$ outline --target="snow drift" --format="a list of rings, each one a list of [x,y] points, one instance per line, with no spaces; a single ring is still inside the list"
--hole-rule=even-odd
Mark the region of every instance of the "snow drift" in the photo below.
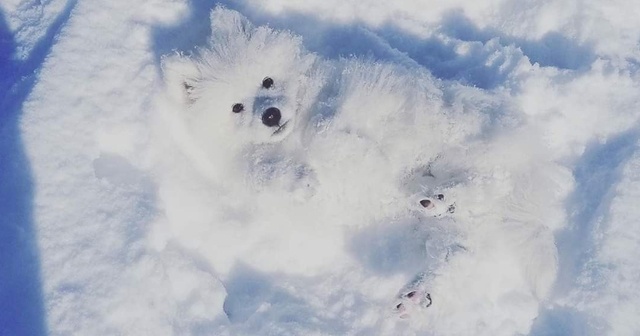
[[[0,68],[9,74],[0,79],[2,116],[0,127],[2,243],[0,283],[0,334],[49,334],[310,335],[395,335],[634,334],[640,329],[634,319],[639,291],[636,255],[637,124],[640,110],[637,5],[614,1],[602,12],[597,1],[524,4],[514,0],[481,3],[430,1],[428,14],[421,0],[396,2],[235,1],[222,8],[206,1],[60,1],[0,0]]]

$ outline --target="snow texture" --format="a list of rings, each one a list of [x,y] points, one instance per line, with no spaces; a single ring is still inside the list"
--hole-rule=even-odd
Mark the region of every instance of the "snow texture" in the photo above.
[[[640,333],[639,211],[640,23],[640,6],[634,2],[552,1],[534,3],[521,1],[303,1],[109,0],[0,0],[0,24],[0,335],[634,335]],[[274,86],[262,85],[268,76]]]

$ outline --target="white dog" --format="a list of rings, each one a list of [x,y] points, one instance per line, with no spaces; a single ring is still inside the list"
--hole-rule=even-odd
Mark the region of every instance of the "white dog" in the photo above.
[[[468,241],[461,244],[452,240],[434,277],[420,276],[399,293],[395,308],[402,318],[421,311],[460,312],[467,306],[452,294],[461,293],[477,302],[525,302],[534,317],[538,301],[545,298],[556,275],[556,254],[547,217],[538,216],[537,208],[550,209],[561,192],[551,200],[539,193],[539,181],[549,181],[546,189],[552,189],[556,183],[544,174],[553,164],[540,164],[541,170],[529,169],[531,158],[523,155],[518,161],[501,152],[513,153],[509,143],[481,137],[490,120],[478,110],[485,97],[476,90],[457,85],[445,93],[444,84],[433,78],[427,70],[356,59],[324,60],[304,49],[300,37],[265,27],[254,27],[237,12],[218,7],[212,13],[212,35],[209,45],[192,55],[177,55],[165,58],[163,65],[173,112],[169,123],[175,122],[180,145],[199,172],[221,188],[213,192],[196,180],[192,189],[177,196],[175,191],[186,184],[176,178],[176,187],[166,194],[175,217],[176,232],[187,231],[187,226],[196,227],[184,241],[198,240],[207,259],[223,274],[231,267],[229,255],[264,272],[320,273],[350,259],[341,243],[352,231],[349,225],[366,227],[372,220],[409,215],[411,207],[425,217],[424,225],[445,222]],[[490,285],[494,281],[510,282],[485,293],[466,285],[470,277]],[[412,167],[429,167],[428,171],[406,180],[405,176]],[[471,154],[451,148],[474,148]],[[510,272],[486,272],[495,264],[496,269]],[[468,306],[470,313],[486,313]],[[182,225],[186,217],[196,224]],[[418,266],[415,273],[428,274]],[[236,235],[237,228],[242,227],[242,235]],[[522,325],[529,323],[527,314]]]

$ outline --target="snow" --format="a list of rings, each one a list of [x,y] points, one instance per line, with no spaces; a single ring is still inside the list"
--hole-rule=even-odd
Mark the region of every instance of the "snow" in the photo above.
[[[639,333],[640,290],[638,189],[640,93],[639,4],[627,1],[419,1],[258,1],[212,2],[199,0],[77,1],[1,0],[0,5],[0,214],[0,335],[536,335],[633,335]],[[273,105],[281,110],[280,128],[263,125],[262,112]],[[260,88],[266,76],[274,79],[273,89]],[[230,112],[236,102],[245,106],[241,113]],[[432,304],[426,308],[424,293],[429,293]],[[421,206],[427,198],[435,207]]]

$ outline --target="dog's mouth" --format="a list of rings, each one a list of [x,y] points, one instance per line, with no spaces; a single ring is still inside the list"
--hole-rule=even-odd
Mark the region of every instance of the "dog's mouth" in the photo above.
[[[285,121],[282,125],[279,125],[277,129],[272,133],[272,136],[276,135],[284,131],[285,130],[287,125],[288,125],[289,121]]]

